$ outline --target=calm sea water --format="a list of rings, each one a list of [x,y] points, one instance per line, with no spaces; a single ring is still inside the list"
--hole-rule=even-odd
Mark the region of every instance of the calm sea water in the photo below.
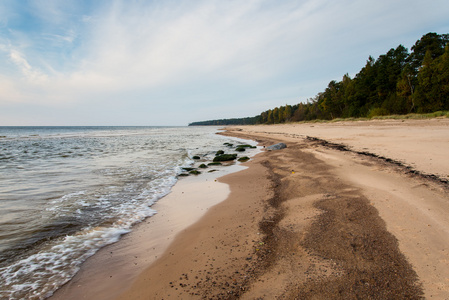
[[[43,299],[49,296],[78,271],[81,263],[103,246],[117,241],[121,235],[130,231],[132,225],[156,213],[150,206],[170,191],[183,167],[193,166],[192,156],[197,155],[212,159],[216,151],[221,149],[233,152],[222,145],[226,142],[236,144],[242,141],[216,135],[217,128],[205,127],[0,127],[0,299]]]

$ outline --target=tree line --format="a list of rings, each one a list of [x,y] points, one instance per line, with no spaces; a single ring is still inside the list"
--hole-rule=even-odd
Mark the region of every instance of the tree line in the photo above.
[[[352,79],[348,74],[344,75],[341,81],[332,80],[323,92],[317,94],[314,98],[308,99],[306,103],[282,106],[267,110],[254,117],[216,120],[192,123],[188,125],[228,125],[257,124],[273,124],[287,122],[307,121],[319,119],[328,120],[339,118],[348,118],[371,117],[395,114],[428,113],[443,110],[449,110],[449,34],[428,33],[422,36],[411,48],[411,53],[402,45],[391,49],[385,54],[381,55],[375,60],[371,55],[362,69]]]
[[[223,119],[213,120],[194,122],[189,124],[189,126],[196,126],[215,125],[219,125],[217,126],[226,125],[253,125],[258,123],[257,121],[257,117],[244,117],[246,118],[241,118]]]

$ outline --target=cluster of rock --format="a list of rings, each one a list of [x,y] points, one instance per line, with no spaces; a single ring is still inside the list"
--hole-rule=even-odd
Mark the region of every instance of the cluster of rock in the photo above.
[[[238,157],[238,153],[226,153],[222,150],[218,150],[215,154],[215,156],[212,161],[212,162],[200,164],[197,168],[191,167],[186,167],[182,168],[185,172],[178,175],[181,176],[198,175],[202,173],[197,169],[206,169],[212,166],[223,165],[222,161],[226,165],[230,165],[234,160],[238,160],[240,162],[247,162],[250,158],[246,156]],[[252,146],[247,144],[243,145],[238,145],[234,147],[234,145],[230,143],[225,143],[223,144],[229,148],[233,148],[234,151],[239,152],[244,152],[248,148],[256,148],[256,146]],[[202,159],[200,155],[196,155],[191,158],[198,161]],[[218,170],[213,169],[207,172],[213,172]],[[202,156],[205,157],[206,155]]]

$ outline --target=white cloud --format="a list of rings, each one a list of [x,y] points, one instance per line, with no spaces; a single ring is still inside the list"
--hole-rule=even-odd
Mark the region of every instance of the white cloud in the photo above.
[[[167,7],[157,9],[145,7],[138,7],[122,11],[124,7],[116,6],[102,19],[97,22],[98,26],[92,34],[92,45],[86,66],[93,71],[116,76],[118,84],[122,83],[129,87],[136,86],[155,86],[191,80],[203,76],[221,78],[233,78],[237,81],[251,82],[272,77],[303,59],[299,52],[296,57],[287,57],[300,48],[309,41],[301,41],[301,34],[307,31],[309,19],[305,16],[318,9],[316,2],[306,2],[304,6],[296,7],[288,2],[288,8],[275,6],[269,11],[261,10],[260,1],[252,1],[244,5],[238,5],[233,1],[230,5],[213,2],[195,6],[182,11]]]
[[[291,1],[266,1],[262,0],[240,1],[104,1],[85,10],[78,1],[33,1],[31,9],[42,24],[42,29],[35,36],[15,28],[9,28],[9,37],[0,37],[1,50],[16,67],[16,72],[5,73],[0,78],[2,82],[0,103],[31,103],[46,106],[86,106],[103,111],[121,108],[132,104],[159,117],[175,107],[191,107],[184,102],[202,106],[202,111],[215,110],[219,101],[245,102],[244,108],[258,107],[251,115],[259,113],[260,102],[270,105],[279,99],[294,99],[301,96],[313,97],[317,92],[316,84],[339,78],[345,73],[358,71],[369,54],[376,56],[401,43],[408,47],[422,35],[432,30],[432,24],[445,22],[449,7],[443,0],[436,0],[438,10],[421,1],[331,1],[323,0]],[[0,14],[0,23],[8,18]]]
[[[36,82],[34,83],[45,81],[47,80],[47,76],[39,71],[38,70],[34,70],[28,62],[27,60],[22,53],[17,50],[13,49],[9,49],[9,56],[12,62],[17,65],[17,66],[28,82]]]
[[[26,75],[31,72],[31,67],[24,57],[23,59],[23,55],[19,52],[15,50],[11,50],[10,53],[10,57],[13,62],[20,68],[25,75]]]
[[[73,43],[77,36],[77,33],[73,30],[69,30],[63,34],[50,34],[52,33],[43,34],[44,37],[52,42],[59,43],[57,44],[64,43],[69,43],[69,44]]]

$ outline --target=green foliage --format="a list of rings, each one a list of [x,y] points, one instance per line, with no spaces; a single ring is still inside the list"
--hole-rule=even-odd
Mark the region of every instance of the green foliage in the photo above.
[[[267,122],[265,123],[270,124],[274,123],[273,112],[272,110],[268,110],[267,113]]]
[[[411,54],[402,44],[375,59],[370,55],[365,65],[352,79],[348,74],[344,75],[341,81],[332,80],[324,90],[312,99],[308,99],[306,103],[301,103],[292,106],[287,105],[268,110],[252,118],[233,119],[209,121],[207,125],[258,124],[271,124],[318,120],[332,120],[337,119],[382,117],[386,115],[406,115],[412,113],[426,113],[449,110],[449,34],[428,33],[422,36],[411,48]],[[205,122],[197,122],[189,125],[197,125]]]
[[[279,109],[277,106],[273,111],[273,120],[275,124],[280,123],[279,113]]]
[[[292,112],[292,106],[288,105],[286,105],[283,113],[284,114],[283,117],[285,122],[289,122],[291,120]]]
[[[370,110],[368,117],[371,118],[379,116],[384,116],[389,115],[389,111],[383,108],[374,108]]]
[[[419,83],[414,96],[417,107],[417,113],[426,113],[436,111],[449,109],[449,45],[445,47],[445,52],[440,56],[434,59],[432,57],[432,53],[428,50],[423,60],[422,66],[417,78]]]
[[[214,125],[218,126],[223,125],[249,125],[256,124],[259,118],[259,116],[254,116],[256,117],[237,118],[229,119],[211,120],[207,121],[193,122],[188,125],[190,126],[209,126]]]
[[[414,70],[418,72],[420,67],[421,67],[424,59],[427,52],[431,52],[431,59],[434,59],[443,54],[445,46],[449,43],[449,34],[445,34],[439,35],[435,33],[429,33],[424,35],[421,39],[416,42],[414,46],[411,47],[412,52],[408,58],[408,61]]]

